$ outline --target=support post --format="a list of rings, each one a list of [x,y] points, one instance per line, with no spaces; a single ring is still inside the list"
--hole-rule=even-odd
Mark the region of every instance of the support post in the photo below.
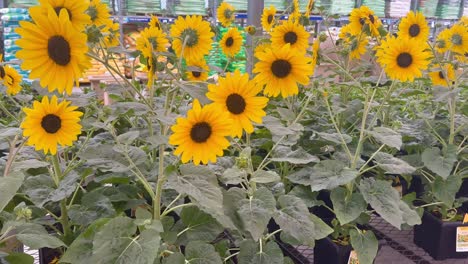
[[[247,25],[252,25],[259,29],[256,34],[259,35],[261,34],[261,15],[263,11],[264,5],[264,0],[248,0],[247,21]],[[247,35],[247,59],[248,57],[247,65],[247,69],[246,69],[249,74],[252,74],[254,57],[253,54],[254,47],[253,46],[254,43],[253,38],[255,36]]]

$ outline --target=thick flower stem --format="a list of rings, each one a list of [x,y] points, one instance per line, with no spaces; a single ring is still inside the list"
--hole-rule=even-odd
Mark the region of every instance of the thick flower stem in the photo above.
[[[164,174],[164,152],[165,146],[166,145],[162,144],[159,147],[159,168],[158,179],[155,192],[155,196],[153,200],[153,219],[158,220],[162,219],[161,218],[161,204],[162,188],[166,180],[166,176]]]
[[[451,145],[455,144],[454,143],[455,133],[455,122],[456,104],[456,97],[449,99],[449,103],[450,119],[450,131],[448,144]]]
[[[60,204],[61,214],[60,221],[63,231],[63,235],[62,239],[65,244],[68,245],[72,242],[73,238],[73,236],[69,221],[68,215],[67,202],[66,198],[62,200],[61,199]],[[59,160],[57,155],[53,155],[52,157],[52,161],[54,169],[55,176],[59,183],[62,180],[63,176],[62,171],[60,167]]]

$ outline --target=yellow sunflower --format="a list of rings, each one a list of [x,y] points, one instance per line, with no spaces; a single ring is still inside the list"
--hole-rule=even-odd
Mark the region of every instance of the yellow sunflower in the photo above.
[[[9,95],[15,95],[19,93],[21,91],[22,87],[21,88],[22,77],[16,70],[8,65],[6,65],[3,67],[3,73],[2,77],[3,83],[6,87],[6,93]],[[1,70],[0,73],[1,75]]]
[[[162,28],[161,24],[157,16],[151,15],[151,18],[149,23],[148,24],[149,27],[152,28],[156,28],[161,30]]]
[[[449,50],[450,44],[450,38],[451,36],[450,31],[449,29],[445,29],[441,31],[437,37],[435,47],[438,53],[444,53]]]
[[[188,60],[196,60],[208,54],[211,48],[212,40],[214,34],[211,30],[210,25],[208,22],[202,20],[202,16],[188,16],[185,18],[179,16],[171,28],[171,35],[173,39],[172,46],[175,51],[177,56],[181,56]]]
[[[86,12],[90,16],[91,20],[91,24],[92,24],[98,27],[102,25],[106,25],[110,19],[110,15],[108,5],[104,3],[99,0],[91,0],[89,4],[89,6]]]
[[[310,35],[303,26],[296,22],[292,22],[291,20],[283,21],[282,24],[274,28],[271,34],[271,40],[272,44],[271,45],[273,49],[278,49],[286,44],[290,44],[291,48],[299,52],[305,53],[308,46],[308,40]]]
[[[349,24],[341,28],[341,30],[339,36],[339,38],[343,40],[344,46],[349,52],[349,55],[350,59],[359,59],[362,55],[366,53],[366,47],[368,43],[368,40],[366,35],[362,34],[355,36],[351,34],[351,29],[349,25]]]
[[[233,27],[228,30],[224,35],[220,41],[220,45],[223,52],[226,56],[230,57],[234,57],[241,49],[243,40],[242,36],[240,32],[237,28]]]
[[[262,26],[265,31],[270,32],[274,25],[276,21],[275,16],[277,11],[275,7],[272,4],[267,10],[266,7],[263,11],[263,13],[261,18],[261,22]]]
[[[192,81],[203,82],[207,80],[208,78],[208,74],[209,68],[204,58],[193,61],[187,61],[187,67],[191,67],[187,70],[186,74],[188,80]]]
[[[292,3],[291,8],[291,12],[289,20],[291,20],[295,22],[299,22],[299,18],[301,17],[300,11],[299,0],[293,0]]]
[[[221,110],[218,111],[228,112],[233,121],[231,137],[241,137],[244,129],[249,134],[255,131],[252,122],[260,124],[262,123],[262,119],[266,114],[264,109],[268,102],[268,98],[257,95],[261,92],[262,88],[261,86],[257,86],[254,82],[249,80],[249,74],[241,74],[239,70],[237,70],[233,73],[227,73],[226,78],[219,78],[218,86],[213,84],[208,85],[208,93],[205,95],[214,102],[212,103]]]
[[[291,49],[290,45],[286,44],[281,49],[268,49],[264,52],[256,53],[255,56],[260,60],[255,65],[253,72],[257,74],[254,80],[260,85],[265,85],[264,95],[276,97],[281,93],[283,98],[298,94],[298,83],[305,85],[309,83],[309,76],[313,74],[313,69],[310,64],[311,60],[310,58],[304,56],[304,54]]]
[[[45,154],[51,153],[51,154],[55,155],[57,151],[57,145],[66,146],[71,146],[81,132],[80,118],[84,113],[75,110],[78,108],[74,106],[69,106],[70,102],[68,101],[63,101],[59,103],[56,96],[53,96],[49,102],[49,97],[43,97],[42,102],[34,101],[33,108],[24,108],[23,111],[25,112],[26,116],[21,125],[24,137],[28,137],[27,142],[28,145],[35,146],[36,151],[43,150]]]
[[[351,13],[349,18],[350,22],[351,31],[353,35],[358,35],[362,32],[368,33],[373,36],[379,36],[379,29],[382,25],[382,22],[380,20],[370,8],[366,6],[360,6],[362,7],[353,9]]]
[[[262,42],[260,43],[255,47],[254,54],[261,53],[265,52],[267,49],[271,49],[271,43],[269,42]]]
[[[245,27],[245,31],[249,34],[251,35],[255,35],[256,31],[256,27],[252,25],[248,25],[250,26]]]
[[[378,61],[382,64],[388,76],[392,79],[396,79],[402,81],[413,81],[415,77],[419,77],[422,76],[422,71],[428,68],[430,53],[425,50],[427,46],[419,44],[421,43],[415,39],[401,38],[390,38],[385,44],[378,56],[381,56]]]
[[[153,57],[153,52],[162,52],[166,51],[169,42],[165,33],[161,30],[154,27],[144,28],[140,33],[140,35],[136,41],[136,46],[137,50],[141,51],[144,57]]]
[[[448,32],[449,32],[448,39],[448,47],[451,51],[459,54],[463,54],[468,53],[468,31],[466,27],[462,25],[458,25],[456,24],[451,27]]]
[[[318,62],[319,53],[320,45],[320,41],[318,38],[313,42],[312,47],[312,54],[311,67],[312,71],[311,75],[313,75],[315,71],[315,68]]]
[[[217,18],[222,25],[222,26],[227,27],[235,20],[235,9],[233,6],[226,2],[222,2],[218,7],[217,12]]]
[[[181,117],[176,119],[176,124],[171,127],[173,133],[168,140],[170,144],[177,146],[174,152],[175,155],[181,155],[181,162],[186,163],[192,160],[195,165],[199,165],[201,163],[206,164],[209,162],[216,162],[217,156],[223,156],[223,152],[230,144],[226,137],[231,134],[232,122],[227,112],[220,111],[212,105],[207,105],[202,108],[198,100],[194,100],[192,109],[187,112],[187,117]]]
[[[446,87],[450,86],[452,82],[454,82],[456,78],[454,68],[452,64],[447,64],[442,67],[439,65],[435,65],[431,72],[430,71],[429,75],[431,78],[433,85],[438,85]]]
[[[309,0],[306,8],[305,16],[308,18],[309,18],[311,12],[312,12],[314,5],[314,0]]]
[[[111,23],[106,24],[106,27],[101,31],[105,32],[104,37],[104,46],[107,47],[114,47],[119,45],[120,43],[120,28],[118,23],[115,23],[110,20],[108,21]]]
[[[53,8],[58,16],[62,9],[66,10],[66,11],[73,26],[77,31],[83,31],[86,25],[90,24],[91,22],[90,16],[85,13],[87,9],[90,1],[82,0],[76,0],[72,1],[66,0],[39,0],[40,5],[31,7],[29,12],[40,12],[44,15],[47,16],[49,5]]]
[[[80,32],[75,30],[70,22],[66,11],[62,9],[58,17],[55,11],[50,7],[47,17],[38,10],[31,10],[30,15],[35,23],[22,21],[16,31],[22,37],[15,42],[21,49],[15,55],[22,60],[22,69],[26,70],[30,70],[30,78],[33,79],[39,78],[41,87],[47,87],[50,92],[57,90],[61,93],[65,91],[70,95],[73,87],[73,82],[78,80],[81,77],[84,70],[91,66],[90,59],[86,54],[88,50],[86,34]]]
[[[410,11],[405,18],[402,19],[399,26],[399,30],[398,35],[402,37],[414,38],[422,42],[427,42],[429,35],[429,27],[426,20],[424,16],[421,12],[414,13],[413,11]]]

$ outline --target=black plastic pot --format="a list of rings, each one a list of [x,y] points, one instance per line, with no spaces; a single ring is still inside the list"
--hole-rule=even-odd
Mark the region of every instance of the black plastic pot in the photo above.
[[[414,227],[414,243],[425,250],[426,252],[436,260],[442,260],[452,258],[468,258],[468,252],[456,252],[456,231],[458,226],[468,226],[468,224],[462,224],[462,222],[445,222],[428,212],[424,212],[422,219],[422,224]]]
[[[456,196],[457,198],[464,197],[468,197],[468,179],[464,178],[461,186]],[[459,212],[464,213],[468,213],[468,202],[464,202],[466,203],[463,203],[459,211]]]
[[[334,243],[329,237],[316,241],[316,244],[314,248],[314,264],[347,264],[348,262],[349,256],[352,249],[351,245],[344,246]]]

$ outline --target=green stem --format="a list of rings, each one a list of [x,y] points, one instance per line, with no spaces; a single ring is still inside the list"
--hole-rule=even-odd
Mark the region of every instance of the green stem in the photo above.
[[[161,217],[165,216],[171,212],[178,209],[185,207],[192,206],[196,205],[192,203],[189,203],[185,204],[181,204],[173,207],[162,212]]]
[[[455,129],[455,122],[456,104],[456,98],[454,97],[450,99],[449,99],[450,117],[450,132],[448,144],[454,145]]]
[[[165,146],[166,145],[162,144],[159,147],[159,159],[158,178],[155,192],[155,196],[153,200],[153,218],[157,220],[160,220],[161,216],[161,203],[162,189],[163,185],[166,181],[166,177],[164,174],[164,154]]]
[[[61,214],[60,221],[63,231],[63,235],[62,239],[66,245],[68,245],[72,242],[73,238],[73,236],[68,216],[67,202],[66,198],[62,200],[61,199],[60,204]],[[59,182],[63,179],[62,172],[57,154],[52,156],[52,161],[56,178]]]
[[[16,121],[18,122],[18,119],[6,108],[4,103],[2,103],[4,102],[0,103],[0,109],[2,109],[5,113],[6,114],[12,118]]]
[[[341,132],[338,126],[333,113],[327,97],[324,98],[324,99],[332,122],[338,134],[339,134],[342,146],[345,150],[350,160],[353,158],[353,157]]]

